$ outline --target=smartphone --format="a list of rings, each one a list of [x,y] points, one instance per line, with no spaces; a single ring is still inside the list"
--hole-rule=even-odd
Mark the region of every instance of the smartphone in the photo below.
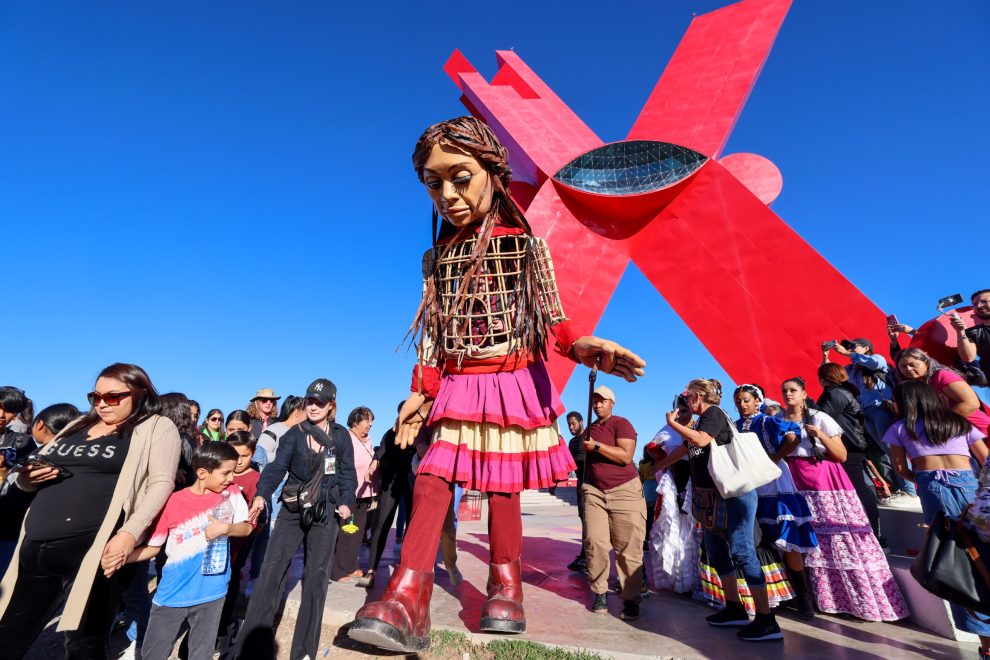
[[[22,469],[26,468],[30,469],[47,468],[54,468],[58,473],[58,478],[66,478],[72,476],[71,472],[42,457],[35,455],[30,455],[16,465]]]
[[[838,342],[834,340],[830,340],[832,341],[823,342],[822,345],[822,349],[825,350],[829,350],[834,349]]]
[[[937,309],[941,311],[948,307],[962,303],[963,299],[962,295],[957,293],[946,297],[939,300],[937,304]]]
[[[896,315],[891,314],[886,317],[886,320],[888,328],[899,325],[898,319],[897,319]]]

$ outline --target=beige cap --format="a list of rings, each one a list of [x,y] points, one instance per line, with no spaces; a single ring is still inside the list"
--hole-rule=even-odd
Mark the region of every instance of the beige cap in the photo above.
[[[281,398],[281,397],[275,395],[275,390],[271,388],[263,388],[258,390],[255,396],[250,400],[263,399],[272,399],[277,400]]]
[[[601,396],[603,399],[612,401],[614,404],[615,398],[614,394],[611,389],[605,386],[600,386],[594,390],[594,394]]]

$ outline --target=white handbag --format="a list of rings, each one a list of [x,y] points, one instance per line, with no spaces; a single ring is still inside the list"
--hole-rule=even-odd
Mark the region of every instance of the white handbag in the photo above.
[[[739,496],[775,480],[780,477],[782,473],[779,467],[771,461],[757,435],[752,432],[740,433],[725,411],[719,408],[726,418],[733,436],[732,441],[726,445],[720,445],[714,440],[710,443],[709,472],[721,496],[726,499]]]

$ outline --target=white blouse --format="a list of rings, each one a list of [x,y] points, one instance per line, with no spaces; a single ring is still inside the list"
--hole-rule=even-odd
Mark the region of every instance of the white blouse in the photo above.
[[[841,436],[843,430],[834,419],[824,412],[813,409],[809,411],[809,416],[811,424],[825,433],[829,437]],[[795,420],[801,428],[800,433],[800,443],[790,456],[799,457],[810,458],[815,456],[812,446],[812,441],[800,420]],[[826,449],[820,440],[815,439],[814,441],[823,453],[827,453]]]

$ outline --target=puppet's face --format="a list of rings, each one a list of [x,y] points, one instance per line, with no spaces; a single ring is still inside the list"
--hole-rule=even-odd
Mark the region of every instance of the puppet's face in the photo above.
[[[456,227],[461,227],[482,220],[492,207],[492,191],[488,173],[474,157],[455,147],[435,145],[425,163],[423,171],[423,180],[432,199],[441,216]]]

